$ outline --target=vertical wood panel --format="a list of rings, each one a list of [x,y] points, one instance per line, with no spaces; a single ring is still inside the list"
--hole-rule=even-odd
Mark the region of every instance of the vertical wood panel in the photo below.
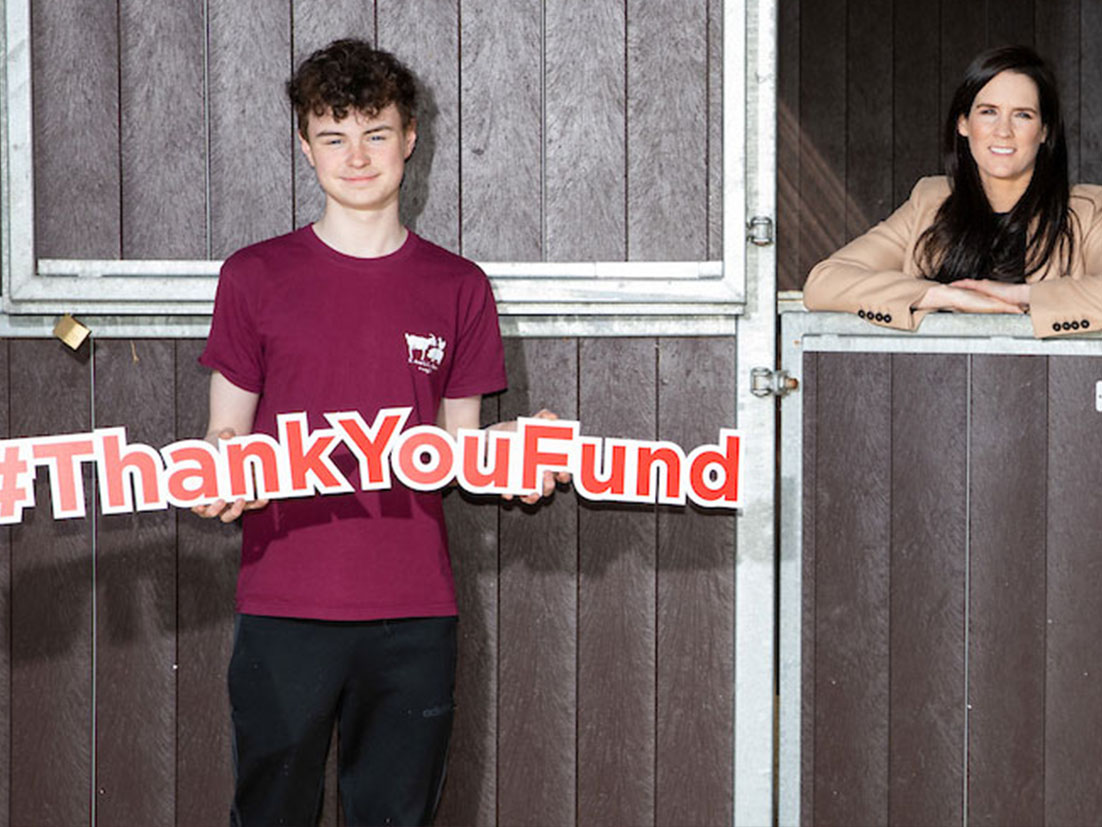
[[[11,528],[12,583],[11,602],[12,669],[11,690],[11,820],[13,824],[46,827],[87,823],[91,801],[92,743],[92,517],[61,521],[53,520],[47,473],[39,472],[35,485],[36,507],[25,512],[22,523]],[[57,340],[14,340],[10,342],[10,426],[13,437],[89,431],[91,395],[87,345],[76,355]],[[86,514],[93,508],[91,476],[85,472]]]
[[[97,516],[96,577],[97,610],[96,707],[96,823],[102,825],[165,824],[173,822],[175,810],[176,719],[176,592],[175,515],[170,511]],[[95,414],[97,427],[127,426],[127,441],[160,447],[173,441],[175,428],[175,346],[170,340],[103,340],[95,342]]]
[[[204,258],[206,254],[206,158],[203,91],[205,32],[202,0],[187,0],[181,3],[152,3],[147,0],[122,0],[119,4],[120,66],[119,106],[121,121],[122,250],[123,258]]]
[[[879,354],[823,354],[819,356],[817,398],[818,412],[815,567],[815,688],[814,823],[818,825],[882,824],[888,818],[889,697],[889,602],[891,454],[891,406],[890,357]]]
[[[534,0],[500,3],[493,0],[467,0],[462,4],[461,99],[462,144],[461,151],[461,217],[464,254],[478,260],[524,261],[542,259],[542,139],[542,5]]]
[[[212,255],[222,259],[243,246],[289,231],[292,225],[291,113],[283,87],[289,73],[291,49],[289,0],[257,4],[238,3],[233,0],[209,0],[209,26],[210,200]]]
[[[799,246],[799,270],[803,279],[812,266],[841,246],[845,240],[846,124],[846,49],[838,44],[845,44],[846,0],[823,0],[801,6],[800,29],[800,78],[816,78],[816,83],[801,82],[799,105],[801,141],[799,179],[802,204]]]
[[[1102,88],[1102,50],[1097,48],[1098,36],[1102,31],[1102,4],[1087,1],[1080,4],[1079,74],[1080,88],[1079,102],[1080,124],[1079,154],[1080,160],[1080,181],[1094,182],[1102,180],[1102,99],[1088,90]]]
[[[998,3],[987,3],[987,45],[992,47],[1016,44],[1032,45],[1035,39],[1034,16],[1034,0],[1000,0]],[[1052,0],[1042,0],[1042,6],[1047,6]]]
[[[624,63],[625,15],[623,0],[550,0],[545,3],[545,83],[546,227],[545,252],[547,260],[624,260],[626,253],[626,206],[623,194],[626,163]]]
[[[458,658],[456,680],[456,707],[448,761],[448,775],[435,824],[463,826],[496,824],[497,766],[498,625],[498,581],[499,535],[496,497],[473,497],[452,488],[444,500],[450,556],[455,578],[459,618]],[[482,426],[499,421],[498,397],[489,397],[482,402]]]
[[[416,151],[406,170],[401,201],[403,220],[419,234],[451,250],[461,251],[459,204],[459,146],[462,127],[459,120],[459,51],[458,0],[377,0],[377,36],[380,47],[393,52],[411,68],[420,81],[419,127]]]
[[[340,747],[337,726],[334,724],[326,760],[323,782],[322,809],[318,821],[318,827],[337,827],[342,823],[343,813],[339,800],[339,775],[338,760]]]
[[[1054,69],[1059,85],[1066,132],[1069,158],[1069,175],[1072,182],[1080,181],[1079,140],[1081,118],[1080,95],[1080,62],[1082,58],[1082,45],[1080,39],[1080,0],[1048,0],[1044,3],[1035,5],[1035,42],[1037,50]]]
[[[891,565],[890,824],[961,824],[963,819],[965,676],[965,574],[967,519],[967,357],[958,355],[902,354],[892,356],[892,558]]]
[[[310,2],[310,0],[292,0],[293,27],[292,36],[294,69],[315,51],[324,47],[336,39],[352,37],[375,42],[374,0],[329,0],[325,3]],[[291,153],[294,176],[294,226],[298,227],[316,220],[323,214],[325,201],[324,194],[318,184],[314,171],[299,148],[296,123]]]
[[[722,82],[723,52],[723,0],[707,0],[707,49],[708,119],[707,123],[708,185],[707,201],[708,221],[708,260],[718,260],[723,258],[723,153],[722,129],[723,125],[722,106],[723,86]]]
[[[4,766],[0,767],[0,827],[10,827],[10,788],[12,756],[11,743],[11,687],[12,611],[10,526],[0,527],[0,617],[2,621],[0,631],[0,755],[5,757]],[[0,408],[0,438],[7,438],[9,434],[9,399],[10,378],[8,366],[8,341],[0,340]]]
[[[578,532],[577,500],[573,492],[560,492],[536,509],[516,504],[501,509],[499,738],[499,824],[539,827],[575,824],[577,694]],[[507,340],[506,349],[511,388],[502,398],[502,418],[507,420],[546,407],[564,417],[577,418],[578,344],[573,339]]]
[[[1102,379],[1102,359],[1095,357],[1050,357],[1049,362],[1047,586],[1047,614],[1045,712],[1045,824],[1050,825],[1089,824],[1102,820],[1102,789],[1097,776],[1098,752],[1102,737],[1102,604],[1102,559],[1097,552],[1102,533],[1102,510],[1097,507],[1096,494],[1102,487],[1098,459],[1102,454],[1102,432],[1094,402],[1095,383]]]
[[[726,512],[690,508],[663,508],[658,513],[657,588],[657,702],[655,824],[727,825],[732,823],[734,762],[733,723],[735,580],[735,518]],[[658,395],[658,435],[686,448],[717,441],[719,426],[735,424],[735,343],[733,338],[695,339],[672,338],[659,340]]]
[[[800,10],[803,3],[779,3],[778,12],[777,145],[777,266],[778,290],[800,289],[807,274],[801,270],[800,242],[803,204],[800,192],[800,148],[802,139],[799,106],[801,82],[800,51]]]
[[[941,89],[939,109],[942,119],[948,110],[954,92],[970,62],[987,44],[987,0],[941,0],[940,25],[940,85]]]
[[[1046,464],[1047,388],[1046,361],[1043,357],[973,356],[972,361],[969,642],[968,822],[975,825],[1041,824],[1044,814],[1044,723],[1046,527]]]
[[[939,70],[938,49],[933,46],[940,40],[938,0],[896,0],[893,4],[893,104],[892,109],[893,207],[904,202],[919,177],[942,173],[941,147],[941,129],[944,115],[939,96]],[[864,43],[854,43],[852,49],[864,48]]]
[[[889,151],[892,141],[892,120],[884,115],[893,109],[893,91],[892,0],[874,0],[873,2],[847,3],[847,41],[854,46],[846,49],[846,170],[845,237],[849,239],[861,234],[892,211],[893,205],[893,159]]]
[[[177,772],[177,825],[220,824],[226,822],[232,798],[232,776],[229,705],[225,680],[232,643],[234,585],[240,551],[240,529],[182,511],[177,512]],[[195,362],[205,343],[202,339],[176,341],[176,435],[179,439],[200,437],[207,431],[209,371]]]
[[[707,0],[656,3],[651,0],[627,0],[627,66],[626,75],[627,119],[627,258],[634,260],[697,260],[707,255],[707,176],[708,170],[707,89]]]
[[[802,504],[801,573],[802,585],[800,626],[801,630],[800,767],[800,825],[814,824],[815,713],[816,613],[816,591],[815,587],[817,518],[816,504],[818,485],[817,465],[818,437],[818,354],[805,352],[802,359],[803,377],[800,391],[803,398],[802,445]],[[794,611],[794,607],[782,607],[781,611]]]
[[[653,508],[634,505],[586,503],[579,512],[578,745],[578,818],[580,824],[621,824],[644,825],[654,824],[655,718],[655,514]],[[651,339],[589,339],[579,342],[579,415],[588,433],[651,439],[655,430],[655,341]]]
[[[120,248],[120,191],[118,107],[118,12],[115,3],[86,4],[76,0],[37,0],[31,4],[35,206],[36,255],[43,257],[117,258]]]

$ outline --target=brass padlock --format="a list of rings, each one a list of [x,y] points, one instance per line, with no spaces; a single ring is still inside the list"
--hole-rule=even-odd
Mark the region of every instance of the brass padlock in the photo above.
[[[90,329],[78,321],[70,314],[66,314],[58,320],[53,330],[54,335],[74,351],[80,347],[90,334]]]

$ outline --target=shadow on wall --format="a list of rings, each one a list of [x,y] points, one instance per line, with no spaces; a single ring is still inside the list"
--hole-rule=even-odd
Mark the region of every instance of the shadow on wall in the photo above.
[[[179,550],[171,535],[172,515],[128,514],[118,525],[120,538],[126,538],[130,522],[160,518],[166,532],[163,541],[135,537],[95,557],[96,609],[99,640],[111,644],[124,644],[154,637],[172,638],[196,629],[226,626],[232,622],[239,535],[220,523],[208,523],[182,511],[178,519],[196,522],[180,529],[179,535],[190,534],[188,546],[202,551]],[[89,646],[93,585],[93,557],[90,552],[62,562],[40,561],[14,567],[10,584],[0,594],[0,617],[12,618],[12,634],[0,635],[0,646],[10,648],[14,663],[39,661],[67,655],[76,648]],[[84,541],[90,528],[83,520],[58,521],[54,537],[70,533]],[[99,518],[100,540],[111,533],[110,519]],[[22,527],[34,526],[35,513],[28,511]]]
[[[849,240],[869,228],[873,221],[848,193],[846,183],[823,157],[810,138],[800,130],[799,122],[785,102],[778,100],[777,109],[778,146],[777,187],[778,241],[778,289],[783,290],[801,290],[811,266],[832,253]],[[794,159],[795,163],[785,163],[785,159]]]
[[[417,219],[422,213],[429,198],[432,166],[436,151],[435,125],[437,121],[439,110],[434,93],[418,79],[417,84],[418,103],[417,126],[417,138],[414,150],[407,165],[401,188],[400,215],[402,223],[417,232]]]

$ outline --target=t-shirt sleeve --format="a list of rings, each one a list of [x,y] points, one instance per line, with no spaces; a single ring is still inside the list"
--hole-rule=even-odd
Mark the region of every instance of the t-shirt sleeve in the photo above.
[[[491,393],[504,389],[507,384],[504,363],[504,355],[496,307],[490,283],[484,273],[479,270],[470,287],[462,291],[459,310],[460,316],[457,328],[460,332],[443,395],[447,398],[460,398]]]
[[[217,289],[210,333],[204,350],[199,359],[200,363],[223,374],[233,384],[249,392],[260,393],[264,385],[264,373],[263,352],[247,287],[243,263],[236,257],[231,257],[222,267]]]

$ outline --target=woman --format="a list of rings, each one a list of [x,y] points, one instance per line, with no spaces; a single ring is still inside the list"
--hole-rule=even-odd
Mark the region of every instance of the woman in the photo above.
[[[887,327],[914,330],[928,312],[941,309],[979,313],[1030,313],[1036,337],[1102,329],[1102,187],[1080,184],[1069,190],[1066,145],[1055,80],[1047,64],[1029,47],[1014,46],[985,51],[973,61],[955,93],[945,126],[943,147],[946,175],[920,179],[908,199],[893,215],[813,268],[803,291],[808,309],[848,311]]]

